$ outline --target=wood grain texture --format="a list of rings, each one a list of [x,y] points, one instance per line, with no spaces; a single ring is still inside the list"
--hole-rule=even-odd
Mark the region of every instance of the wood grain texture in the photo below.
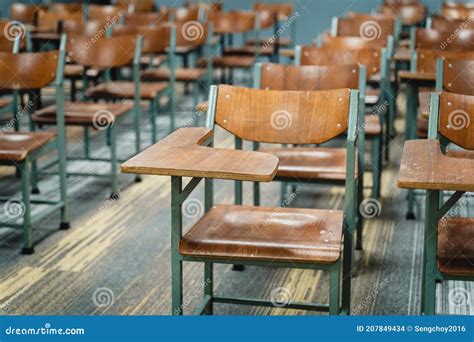
[[[430,49],[452,51],[460,51],[471,50],[473,49],[474,31],[465,29],[458,28],[455,35],[450,31],[443,31],[431,29],[422,29],[420,28],[416,30],[415,39],[415,47],[418,49]]]
[[[194,226],[182,238],[179,245],[179,252],[184,255],[195,256],[203,256],[227,259],[277,260],[282,261],[330,263],[336,262],[340,258],[343,220],[343,211],[337,210],[324,210],[289,208],[260,207],[222,205],[214,207]]]
[[[158,26],[168,21],[169,17],[170,11],[163,10],[158,12],[149,12],[129,13],[125,15],[124,20],[124,25],[141,26],[145,26],[149,27]]]
[[[474,29],[474,21],[468,21],[461,19],[452,19],[439,15],[432,15],[431,18],[431,29],[447,32],[453,32],[461,28],[470,29]]]
[[[379,41],[382,46],[386,46],[388,42],[388,37],[394,33],[395,19],[393,16],[381,16],[375,15],[371,16],[367,15],[363,16],[352,15],[345,18],[339,18],[337,28],[337,36],[352,36],[364,38],[367,40]]]
[[[232,34],[239,33],[248,32],[254,29],[255,25],[255,13],[247,11],[234,11],[230,12],[220,13],[214,16],[210,19],[213,25],[213,31],[218,34]]]
[[[400,17],[403,25],[415,25],[420,22],[425,18],[427,9],[424,5],[420,3],[406,4],[399,3],[389,4],[386,3],[381,6],[380,12],[383,14],[396,15],[394,16]]]
[[[30,4],[17,2],[13,2],[10,8],[10,19],[15,20],[22,22],[26,24],[33,24],[36,18],[37,13],[41,10],[47,10],[47,5]]]
[[[345,40],[347,42],[354,39],[359,41],[359,38],[355,37],[340,37],[339,44],[330,44],[321,48],[314,46],[306,46],[302,47],[301,58],[301,65],[330,65],[334,66],[341,65],[364,65],[366,68],[368,77],[378,73],[380,71],[381,55],[381,49],[365,48],[361,46],[358,48],[352,50],[351,44],[347,45],[343,44]]]
[[[343,88],[358,89],[359,85],[359,67],[357,64],[353,65],[325,65],[321,66],[315,65],[307,65],[297,66],[282,64],[275,64],[270,63],[262,65],[261,89],[272,90],[305,91],[339,89]]]
[[[474,96],[471,96],[446,92],[442,92],[440,95],[439,112],[439,133],[460,147],[470,150],[474,150]]]
[[[100,5],[90,4],[88,7],[88,20],[104,22],[108,20],[112,20],[115,17],[117,17],[126,12],[124,10],[121,6],[105,5]]]
[[[219,85],[216,113],[216,123],[223,128],[240,138],[245,140],[272,143],[293,144],[317,144],[325,142],[346,132],[348,127],[348,121],[350,89],[343,89],[327,91],[304,91],[300,92],[290,91],[274,91],[234,87],[225,85]]]
[[[446,59],[443,63],[443,85],[444,89],[450,92],[461,94],[470,95],[474,95],[474,53],[473,58],[468,60],[466,59],[462,60],[458,59]]]
[[[212,136],[212,130],[205,128],[181,128],[164,139],[121,165],[123,173],[149,174],[154,175],[209,178],[267,182],[273,180],[278,164],[278,158],[270,154],[250,151],[222,149],[200,146]]]
[[[50,141],[55,137],[55,133],[51,132],[40,132],[20,133],[4,132],[0,134],[0,160],[5,161],[18,162],[24,160],[28,155],[30,153],[36,150]]]
[[[474,174],[472,171],[474,168],[474,160],[448,157],[441,153],[439,140],[414,140],[406,141],[404,145],[403,152],[397,184],[399,188],[410,189],[444,190],[459,191],[474,191]]]
[[[440,220],[438,227],[438,253],[437,258],[438,266],[441,272],[452,275],[473,276],[474,272],[474,218],[446,217]]]
[[[59,51],[49,51],[51,52],[31,53],[24,53],[16,54],[5,52],[0,52],[0,88],[5,89],[39,89],[51,83],[56,77]]]

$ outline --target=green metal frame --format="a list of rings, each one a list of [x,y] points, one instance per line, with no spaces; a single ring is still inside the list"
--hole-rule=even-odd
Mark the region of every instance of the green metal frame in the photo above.
[[[474,277],[464,276],[455,276],[442,273],[439,269],[436,262],[437,254],[438,224],[441,218],[455,205],[465,192],[463,191],[456,191],[445,201],[443,201],[442,191],[436,190],[426,190],[424,226],[425,224],[424,244],[422,290],[422,312],[426,315],[434,315],[436,307],[436,283],[445,280],[453,280],[474,281]],[[431,96],[428,138],[440,140],[438,132],[439,118],[439,93],[432,93]],[[442,59],[437,65],[442,67]],[[446,145],[445,141],[442,145]]]
[[[133,81],[135,85],[134,93],[133,108],[128,113],[116,118],[115,122],[106,129],[107,142],[110,147],[111,154],[110,159],[106,158],[91,158],[89,154],[89,146],[90,142],[89,131],[90,125],[80,125],[84,127],[84,158],[68,158],[68,160],[106,161],[111,163],[110,171],[108,175],[90,173],[76,172],[67,172],[67,176],[79,176],[103,178],[109,178],[111,183],[111,198],[115,199],[119,198],[118,186],[117,182],[118,170],[117,164],[119,161],[117,157],[117,151],[116,126],[128,116],[132,116],[135,135],[135,154],[141,152],[140,127],[140,118],[141,114],[140,101],[141,97],[140,90],[141,79],[140,72],[140,64],[143,38],[138,36],[132,65]],[[40,173],[52,174],[52,172],[45,170],[58,163],[58,160],[53,160],[44,164]],[[86,72],[84,74],[84,91],[89,83]],[[105,79],[110,81],[110,72],[105,72]],[[134,178],[138,182],[142,178],[138,175]],[[82,100],[87,99],[83,94]],[[64,121],[64,116],[62,120]]]
[[[290,308],[329,312],[333,315],[341,313],[340,300],[341,266],[343,275],[342,284],[342,312],[349,314],[350,307],[351,278],[353,254],[353,235],[356,217],[357,182],[355,178],[356,152],[356,142],[360,138],[358,98],[358,91],[352,90],[350,99],[349,130],[347,137],[347,172],[348,176],[345,183],[346,191],[344,211],[344,243],[343,260],[332,264],[299,263],[278,261],[272,262],[270,266],[279,267],[325,270],[330,272],[330,284],[329,305],[310,303],[289,303],[285,307]],[[257,260],[227,260],[215,258],[182,256],[178,249],[183,230],[182,204],[203,179],[201,178],[192,178],[184,188],[182,177],[172,176],[171,181],[171,217],[172,227],[171,231],[172,265],[172,315],[183,315],[183,261],[205,263],[204,272],[205,285],[203,301],[196,314],[212,315],[214,303],[226,303],[230,304],[272,306],[272,302],[258,299],[233,297],[228,298],[214,295],[213,280],[213,263],[232,264],[239,264],[261,266],[269,266],[268,262]],[[218,90],[217,86],[212,86],[210,90],[209,103],[206,124],[207,128],[214,128]],[[214,205],[213,184],[212,179],[205,179],[205,207],[206,212]],[[213,138],[210,138],[204,145],[213,146]],[[241,143],[237,142],[237,147]]]
[[[54,83],[56,94],[56,101],[57,137],[49,142],[45,145],[29,154],[26,159],[17,164],[13,162],[0,163],[3,165],[14,166],[20,171],[22,200],[24,206],[24,210],[21,224],[1,222],[0,226],[23,229],[23,254],[32,254],[34,251],[31,230],[32,225],[60,208],[61,220],[60,229],[69,229],[69,224],[68,205],[67,201],[66,170],[65,126],[64,119],[64,71],[66,38],[64,34],[61,38],[56,76]],[[33,167],[35,162],[38,158],[56,150],[58,153],[59,175],[59,193],[60,197],[59,201],[54,201],[35,199],[30,198],[32,183],[35,187],[37,181]],[[31,204],[45,204],[50,206],[34,217],[31,214]],[[18,103],[19,91],[17,90],[13,92],[14,104]],[[3,196],[0,201],[9,200]]]

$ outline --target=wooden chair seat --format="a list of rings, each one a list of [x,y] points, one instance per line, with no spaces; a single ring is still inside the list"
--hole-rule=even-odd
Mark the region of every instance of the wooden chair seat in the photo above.
[[[133,109],[133,102],[110,103],[104,104],[85,102],[65,102],[65,124],[70,125],[93,126],[95,118],[94,116],[104,112],[104,115],[110,116],[114,119],[128,112]],[[56,106],[52,105],[44,108],[36,112],[32,115],[32,120],[37,123],[44,124],[56,124]]]
[[[199,68],[176,68],[175,71],[175,77],[177,81],[185,82],[190,81],[196,81],[202,78],[206,75],[206,70]],[[158,68],[154,69],[146,70],[142,72],[142,81],[167,81],[170,79],[171,73],[170,69],[166,68]]]
[[[66,64],[64,70],[64,76],[69,79],[81,79],[83,78],[84,70],[84,66],[75,64]],[[97,78],[99,75],[100,70],[93,68],[91,68],[87,70],[87,76],[91,78]]]
[[[182,238],[179,245],[179,252],[183,255],[201,257],[243,259],[277,261],[333,263],[340,259],[343,221],[343,212],[336,210],[323,210],[288,208],[277,208],[225,205],[214,207],[191,228]]]
[[[107,82],[101,83],[88,89],[85,94],[88,97],[98,99],[108,98],[125,99],[134,99],[135,86],[134,82],[128,81],[115,81],[113,82]],[[140,83],[140,91],[142,99],[151,100],[155,98],[159,93],[165,90],[169,87],[169,84],[164,82],[149,82],[149,83]]]
[[[228,55],[226,56],[217,56],[212,58],[212,63],[214,67],[219,68],[249,68],[253,67],[255,60],[255,56],[238,56]],[[207,59],[202,59],[198,61],[198,66],[206,67],[207,63]]]
[[[283,147],[279,148],[263,148],[259,151],[273,154],[279,158],[278,170],[276,176],[278,178],[316,180],[343,181],[346,177],[346,148],[303,147]]]
[[[282,47],[290,47],[293,43],[291,39],[286,37],[279,37],[279,45]],[[261,45],[264,45],[262,44],[273,46],[276,42],[275,38],[270,37],[266,37],[268,38],[259,39]],[[250,38],[246,41],[246,45],[253,46],[257,45],[256,44],[256,39],[254,38]]]
[[[274,52],[274,50],[272,46],[264,47],[262,47],[258,49],[254,46],[253,46],[245,45],[247,46],[233,47],[229,47],[224,50],[224,56],[230,56],[234,55],[241,56],[254,56],[258,54],[265,56],[272,56]]]
[[[438,266],[441,272],[452,275],[474,276],[474,218],[452,218],[445,218],[441,219],[438,228],[438,257],[437,255]]]
[[[29,154],[45,145],[57,135],[53,132],[30,132],[26,133],[12,132],[6,132],[4,133],[0,133],[0,161],[6,161],[17,162],[25,160]]]

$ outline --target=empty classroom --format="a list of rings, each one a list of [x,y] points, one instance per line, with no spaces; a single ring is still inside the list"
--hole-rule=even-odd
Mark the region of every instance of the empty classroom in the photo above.
[[[0,8],[0,312],[4,315],[473,315],[474,307],[474,217],[472,198],[474,183],[474,2],[449,0],[267,1],[193,1],[155,0],[75,1],[37,1],[3,1]]]

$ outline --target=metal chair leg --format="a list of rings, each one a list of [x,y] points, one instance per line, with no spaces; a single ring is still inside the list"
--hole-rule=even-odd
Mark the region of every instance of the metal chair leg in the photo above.
[[[340,272],[339,261],[334,268],[332,268],[330,272],[330,278],[329,309],[329,315],[339,315],[340,305]]]
[[[408,191],[408,211],[406,215],[406,219],[409,220],[415,220],[416,218],[414,210],[415,202],[415,191],[411,189],[409,190]]]
[[[381,145],[381,136],[378,136],[371,140],[372,142],[372,193],[371,197],[377,200],[380,196],[381,168],[382,167],[381,162],[382,157],[380,153]]]
[[[19,167],[21,175],[21,186],[23,210],[23,245],[22,254],[29,255],[34,253],[31,232],[31,209],[30,196],[31,188],[30,169],[29,160],[27,159],[21,163]]]
[[[254,182],[253,185],[254,192],[253,195],[254,202],[254,206],[260,206],[260,183],[256,182]]]
[[[111,196],[110,198],[115,200],[119,198],[119,195],[117,185],[117,166],[116,143],[116,136],[115,125],[110,126],[107,131],[109,132],[110,140],[111,162],[110,160],[111,166],[110,174],[111,184],[111,190],[112,188]]]
[[[207,315],[213,315],[213,304],[212,300],[213,296],[213,263],[205,263],[204,268],[204,295],[206,296],[210,296],[211,299],[205,307],[204,310],[204,314]]]

